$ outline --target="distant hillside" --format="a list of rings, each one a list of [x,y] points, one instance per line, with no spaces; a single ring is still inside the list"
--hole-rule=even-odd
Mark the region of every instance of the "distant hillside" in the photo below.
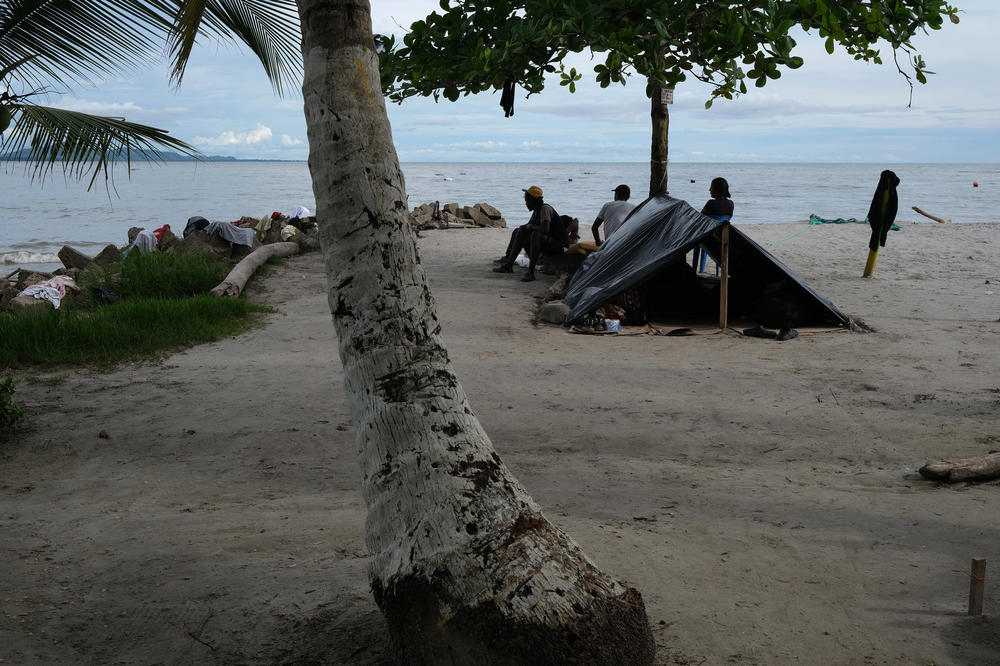
[[[146,155],[133,153],[131,157],[132,161],[188,162],[195,161],[218,162],[241,161],[234,157],[228,156],[214,155],[200,156],[200,158],[196,158],[174,152],[155,150]],[[30,153],[30,149],[24,148],[16,152],[0,155],[0,161],[26,161]],[[125,159],[122,156],[120,160]]]

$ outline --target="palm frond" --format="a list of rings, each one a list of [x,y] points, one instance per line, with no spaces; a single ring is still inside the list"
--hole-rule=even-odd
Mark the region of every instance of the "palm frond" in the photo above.
[[[157,148],[169,149],[191,156],[201,155],[197,150],[160,129],[126,121],[120,118],[97,116],[69,110],[16,103],[13,108],[17,120],[0,142],[2,153],[17,156],[33,164],[34,176],[43,178],[50,173],[57,161],[62,162],[63,170],[79,180],[92,171],[88,189],[102,172],[107,179],[110,166],[121,161],[130,164],[133,157],[158,160]]]
[[[177,13],[169,44],[169,50],[173,59],[172,80],[180,84],[192,50],[199,36],[204,34],[221,40],[242,42],[257,56],[274,88],[279,95],[290,85],[301,83],[302,69],[300,45],[300,27],[296,4],[291,0],[185,0]]]
[[[11,73],[28,87],[39,88],[55,83],[91,82],[91,75],[110,74],[134,68],[160,56],[164,38],[170,28],[176,9],[176,1],[162,0],[0,0],[0,70],[22,61]]]

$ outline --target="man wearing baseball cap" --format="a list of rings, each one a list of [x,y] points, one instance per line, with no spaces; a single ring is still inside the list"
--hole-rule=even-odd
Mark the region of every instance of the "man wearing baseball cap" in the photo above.
[[[507,253],[499,266],[492,270],[498,273],[512,273],[514,261],[523,248],[529,255],[529,268],[520,280],[524,281],[535,281],[534,269],[541,254],[561,254],[569,244],[567,230],[560,217],[549,204],[544,203],[542,189],[536,185],[523,190],[526,206],[532,214],[527,224],[515,229]]]
[[[603,243],[600,237],[599,228],[604,224],[605,238],[609,238],[622,224],[628,215],[636,206],[628,201],[630,197],[630,189],[628,185],[622,184],[613,189],[615,199],[604,204],[594,222],[592,228],[595,243],[599,246]]]

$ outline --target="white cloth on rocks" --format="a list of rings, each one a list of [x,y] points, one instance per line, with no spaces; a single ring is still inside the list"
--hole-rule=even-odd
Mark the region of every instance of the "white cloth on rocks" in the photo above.
[[[303,219],[311,215],[310,211],[306,208],[302,206],[298,206],[293,212],[290,217]]]
[[[18,296],[27,295],[40,300],[47,300],[52,303],[55,309],[59,309],[62,298],[64,298],[67,288],[76,288],[75,282],[72,277],[60,275],[52,278],[48,280],[37,283],[28,287],[19,293]]]
[[[144,229],[139,231],[135,239],[126,251],[126,255],[133,247],[144,253],[154,251],[158,245],[158,241],[153,231]]]
[[[217,232],[222,238],[231,243],[252,247],[255,236],[255,231],[251,228],[243,228],[237,227],[227,222],[213,221],[206,227],[205,231],[211,235]]]

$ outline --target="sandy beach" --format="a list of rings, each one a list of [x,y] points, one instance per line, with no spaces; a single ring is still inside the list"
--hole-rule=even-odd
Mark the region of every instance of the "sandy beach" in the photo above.
[[[688,337],[575,335],[558,326],[532,324],[536,304],[554,277],[527,284],[489,271],[510,232],[496,229],[422,231],[420,245],[450,353],[474,407],[499,453],[554,522],[570,534],[601,567],[642,591],[663,664],[1000,664],[1000,482],[943,486],[920,479],[916,469],[935,457],[981,455],[1000,447],[1000,224],[906,223],[890,236],[871,279],[862,279],[869,232],[867,225],[753,225],[740,227],[846,312],[875,329],[873,333],[837,332],[807,335],[785,342],[744,337],[736,330]],[[389,658],[384,624],[368,589],[359,475],[319,252],[291,258],[250,291],[249,297],[277,308],[263,326],[234,338],[181,351],[159,361],[112,370],[18,371],[16,401],[29,411],[30,423],[16,438],[0,442],[0,662],[15,664],[383,664]],[[967,616],[970,559],[988,559],[984,616]]]

